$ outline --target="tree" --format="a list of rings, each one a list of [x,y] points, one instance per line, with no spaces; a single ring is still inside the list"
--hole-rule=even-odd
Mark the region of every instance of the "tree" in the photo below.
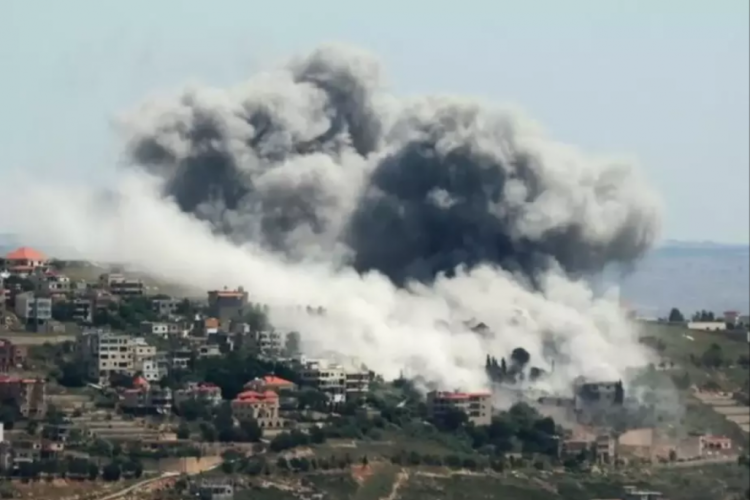
[[[249,420],[245,420],[240,423],[240,427],[243,435],[244,440],[250,442],[260,442],[263,435],[263,431],[258,424],[257,420],[253,419]]]
[[[523,348],[519,347],[514,349],[511,354],[511,359],[514,365],[519,368],[522,369],[527,365],[530,360],[530,354]]]
[[[297,331],[292,331],[287,334],[285,340],[285,346],[284,350],[287,357],[291,357],[296,355],[300,353],[300,335]]]
[[[178,439],[184,440],[189,439],[190,435],[190,430],[188,426],[183,422],[181,422],[177,430],[176,435]]]
[[[721,347],[717,343],[712,343],[701,356],[701,363],[704,367],[711,368],[716,368],[720,367],[723,363],[723,355]]]
[[[67,361],[58,366],[59,371],[57,377],[56,377],[59,384],[65,387],[81,387],[85,386],[88,377],[85,365],[83,363]]]
[[[122,471],[118,463],[115,462],[111,462],[102,469],[102,480],[110,482],[118,481],[121,477]]]
[[[682,313],[676,308],[672,308],[669,314],[668,321],[672,323],[681,323],[685,322],[685,319]]]

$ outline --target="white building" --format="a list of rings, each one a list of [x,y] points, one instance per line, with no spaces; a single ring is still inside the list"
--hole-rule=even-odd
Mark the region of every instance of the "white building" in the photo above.
[[[279,332],[271,330],[272,331],[252,332],[246,334],[251,346],[259,355],[266,357],[277,357],[282,354],[284,345],[284,336]]]
[[[23,321],[29,327],[34,330],[43,329],[52,318],[52,301],[50,298],[37,296],[32,292],[26,292],[17,295],[15,299],[15,306],[14,311],[17,317]]]
[[[143,338],[97,330],[85,332],[78,339],[78,349],[81,356],[88,367],[89,375],[92,379],[97,380],[99,384],[106,385],[113,373],[121,373],[131,376],[141,369],[145,361],[154,357],[156,353],[155,347],[149,345]]]
[[[372,373],[365,369],[358,369],[322,360],[307,360],[300,358],[300,376],[304,383],[328,394],[333,402],[341,402],[362,397],[368,393],[370,384],[372,380]]]
[[[99,282],[100,287],[108,291],[113,295],[121,297],[126,297],[143,296],[145,288],[143,281],[138,279],[129,278],[121,274],[111,273],[100,275]]]
[[[725,322],[721,321],[692,321],[687,324],[688,329],[692,330],[705,331],[725,331],[727,328]]]

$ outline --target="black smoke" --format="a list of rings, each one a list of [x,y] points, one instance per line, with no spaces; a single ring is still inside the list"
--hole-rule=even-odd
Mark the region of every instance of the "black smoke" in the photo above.
[[[225,93],[209,89],[190,89],[173,101],[150,105],[133,117],[129,153],[132,163],[164,178],[164,195],[173,198],[182,210],[209,222],[215,230],[241,243],[251,241],[295,259],[334,257],[360,271],[378,270],[399,285],[411,279],[429,282],[439,273],[489,262],[530,277],[556,263],[571,274],[598,273],[609,263],[630,263],[650,248],[658,228],[655,199],[630,166],[583,157],[578,152],[545,139],[521,118],[470,101],[438,97],[404,101],[383,91],[378,63],[367,54],[339,47],[325,47],[275,72],[263,75]]]

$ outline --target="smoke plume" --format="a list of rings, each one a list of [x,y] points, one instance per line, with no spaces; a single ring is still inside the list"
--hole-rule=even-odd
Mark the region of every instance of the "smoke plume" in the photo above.
[[[548,139],[537,125],[519,113],[468,99],[438,96],[403,100],[387,91],[377,59],[349,47],[328,46],[227,90],[192,86],[168,99],[148,102],[122,120],[128,166],[109,197],[88,189],[36,184],[27,190],[0,188],[0,192],[22,210],[19,217],[2,225],[36,244],[66,245],[80,257],[109,262],[122,262],[176,282],[203,288],[242,284],[256,301],[270,305],[275,324],[301,331],[304,348],[312,354],[329,351],[356,358],[390,378],[403,370],[446,388],[485,386],[484,361],[487,353],[502,355],[521,345],[538,361],[551,341],[567,362],[556,366],[551,383],[562,387],[578,375],[621,377],[626,368],[647,362],[616,302],[593,294],[585,280],[610,265],[633,263],[649,250],[659,231],[659,202],[634,166],[624,161],[585,155],[574,148]],[[39,200],[62,193],[68,202],[49,213]],[[311,318],[296,308],[305,305],[323,306],[328,314]],[[489,328],[480,336],[468,326],[471,321],[481,321]]]

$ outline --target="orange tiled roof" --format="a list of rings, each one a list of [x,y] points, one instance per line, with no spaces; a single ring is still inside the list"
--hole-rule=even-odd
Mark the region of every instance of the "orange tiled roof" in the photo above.
[[[29,247],[20,247],[6,255],[6,260],[11,261],[25,260],[38,261],[43,261],[47,258],[40,252]]]
[[[134,378],[133,382],[133,386],[136,388],[147,388],[149,385],[148,381],[144,378],[139,376],[139,377]]]
[[[237,395],[235,401],[243,401],[254,402],[270,400],[274,400],[278,399],[278,395],[272,391],[259,392],[253,391],[245,391]]]
[[[279,377],[272,375],[267,375],[262,378],[263,382],[268,385],[293,385],[293,383],[289,381]]]
[[[208,329],[209,328],[219,328],[219,320],[216,318],[206,318],[204,322],[204,327]]]

